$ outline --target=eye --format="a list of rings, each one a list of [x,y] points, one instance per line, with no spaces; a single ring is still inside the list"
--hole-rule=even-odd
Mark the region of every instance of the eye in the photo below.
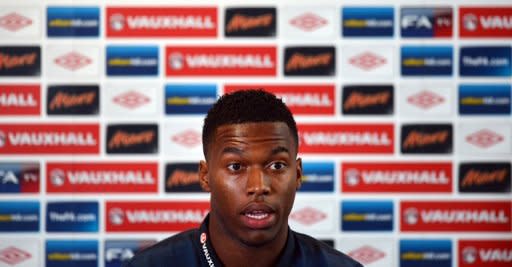
[[[228,170],[233,171],[231,172],[236,172],[241,170],[242,169],[242,165],[239,163],[232,163],[227,166]]]
[[[269,169],[276,170],[281,170],[285,168],[286,166],[286,164],[282,162],[274,162],[272,163],[271,163],[269,167],[271,168]]]

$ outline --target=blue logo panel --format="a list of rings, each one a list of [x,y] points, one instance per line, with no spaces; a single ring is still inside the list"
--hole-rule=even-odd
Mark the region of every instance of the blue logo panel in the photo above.
[[[46,230],[49,232],[98,232],[99,225],[98,212],[98,202],[55,202],[47,204],[46,225]]]
[[[394,12],[393,7],[344,7],[342,10],[342,19],[343,37],[392,37],[394,29]]]
[[[444,8],[402,8],[401,11],[400,23],[401,35],[402,37],[425,38],[447,37],[451,37],[452,35],[453,22],[452,9],[448,7]]]
[[[99,21],[100,12],[99,8],[95,7],[47,7],[47,33],[48,37],[95,37],[99,36],[100,20]]]
[[[460,51],[459,64],[460,76],[485,76],[508,77],[512,75],[512,66],[511,62],[512,58],[510,46],[491,46],[487,47],[462,47]]]
[[[452,60],[453,49],[449,46],[422,47],[416,46],[407,46],[401,48],[401,74],[404,76],[451,76],[452,72],[453,58]]]
[[[139,251],[143,249],[156,243],[156,240],[107,240],[105,243],[105,248],[104,255],[105,259],[104,263],[105,267],[122,267],[122,265],[129,260]]]
[[[302,185],[298,192],[334,192],[334,163],[330,162],[303,162],[303,170]]]
[[[206,114],[213,104],[217,99],[217,89],[215,84],[210,85],[208,84],[194,84],[186,85],[170,84],[165,86],[165,106],[166,114]]]
[[[158,75],[159,69],[159,65],[158,46],[107,46],[106,51],[106,71],[108,76],[130,76],[134,75],[149,76],[153,76]]]
[[[393,231],[393,201],[343,201],[341,206],[342,222],[342,231]]]
[[[452,259],[452,244],[450,240],[400,240],[400,267],[429,267],[433,266],[440,267],[451,267]]]
[[[94,240],[46,240],[46,267],[98,267],[98,241]]]
[[[6,202],[0,202],[0,232],[39,232],[40,203],[36,201],[8,201]]]
[[[39,182],[40,172],[39,163],[0,163],[0,193],[34,193],[39,192]]]
[[[463,115],[476,114],[498,114],[507,115],[511,114],[511,103],[512,89],[511,85],[503,84],[488,84],[486,85],[481,84],[477,85],[459,85],[459,113]]]

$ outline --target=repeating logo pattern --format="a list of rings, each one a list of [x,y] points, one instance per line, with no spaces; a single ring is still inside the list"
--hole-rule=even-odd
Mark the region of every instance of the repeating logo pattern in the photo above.
[[[45,0],[32,5],[14,2],[0,5],[0,266],[120,266],[144,246],[157,242],[142,236],[133,240],[133,234],[146,233],[161,240],[169,230],[173,233],[197,226],[208,212],[208,193],[201,193],[196,163],[203,158],[201,131],[204,115],[220,96],[233,91],[257,88],[273,92],[287,104],[297,120],[303,177],[289,221],[292,229],[318,237],[367,266],[510,266],[510,210],[512,138],[511,107],[512,5],[498,0],[480,0],[470,5],[458,0],[448,4],[433,5],[414,0],[403,4],[388,1],[378,4],[350,1],[339,3],[259,3],[253,0],[235,5],[215,3],[187,5],[143,3],[55,4]],[[119,240],[100,240],[104,233],[119,235]],[[88,240],[75,240],[75,233],[86,233]],[[35,240],[13,238],[19,232]],[[414,239],[419,233],[427,238]],[[490,239],[489,232],[500,238]]]

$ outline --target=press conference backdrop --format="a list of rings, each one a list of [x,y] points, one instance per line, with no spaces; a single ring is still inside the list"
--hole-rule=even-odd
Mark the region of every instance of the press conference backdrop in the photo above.
[[[282,97],[297,118],[305,180],[290,216],[291,228],[315,236],[370,267],[451,266],[512,266],[511,179],[512,144],[511,79],[512,4],[508,1],[290,1],[60,1],[17,1],[0,1],[0,266],[118,266],[140,249],[177,232],[197,226],[209,209],[208,196],[198,188],[197,163],[201,158],[201,129],[203,116],[220,94],[250,88],[262,88]]]

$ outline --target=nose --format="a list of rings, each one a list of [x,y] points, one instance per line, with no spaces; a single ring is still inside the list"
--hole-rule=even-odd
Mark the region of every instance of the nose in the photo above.
[[[271,192],[270,191],[270,180],[268,176],[260,169],[262,168],[250,168],[248,172],[247,184],[247,188],[246,188],[248,196],[249,195],[266,195]]]

